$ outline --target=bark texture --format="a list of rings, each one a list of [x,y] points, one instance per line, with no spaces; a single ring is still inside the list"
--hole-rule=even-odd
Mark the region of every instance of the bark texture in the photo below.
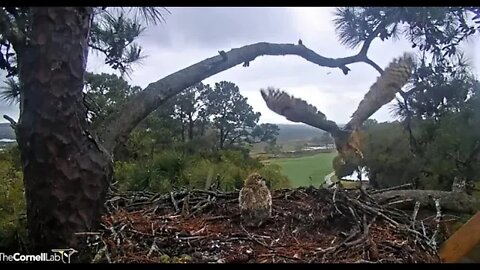
[[[107,153],[95,140],[88,130],[82,98],[84,76],[88,53],[87,41],[92,13],[92,8],[62,7],[40,8],[32,8],[32,26],[29,39],[19,55],[19,75],[23,90],[20,105],[20,116],[17,128],[17,138],[21,152],[24,174],[25,192],[27,204],[27,215],[30,237],[36,250],[48,250],[52,248],[80,247],[74,232],[88,231],[95,228],[99,223],[112,171],[112,159]]]
[[[379,193],[372,196],[381,203],[385,203],[391,201],[405,201],[393,205],[399,208],[413,208],[416,201],[420,202],[421,206],[435,210],[435,204],[433,198],[437,198],[440,199],[440,204],[442,209],[448,210],[460,213],[467,213],[474,214],[480,210],[480,201],[478,198],[469,195],[465,193],[433,190],[395,190]]]

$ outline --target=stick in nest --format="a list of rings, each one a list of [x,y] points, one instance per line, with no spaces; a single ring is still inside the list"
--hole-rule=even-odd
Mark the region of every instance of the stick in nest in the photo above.
[[[369,226],[374,222],[372,222],[369,224],[367,224],[366,217],[365,213],[363,216],[362,222],[362,226],[364,231],[362,236],[358,239],[351,242],[346,242],[345,241],[344,246],[348,247],[353,246],[359,244],[363,241],[364,241],[368,238],[369,228]]]
[[[342,215],[344,215],[343,212],[340,211],[336,204],[336,195],[338,188],[338,186],[335,186],[332,198],[333,203],[336,210],[338,212]]]
[[[246,230],[242,224],[240,224],[241,229],[246,233],[249,240],[253,241],[270,250],[272,250],[274,249],[265,243],[257,239],[250,233]]]
[[[441,213],[440,199],[438,198],[434,198],[435,205],[437,213],[436,216],[435,220],[436,224],[436,228],[431,238],[430,242],[436,249],[437,243],[436,239],[439,232],[442,214]]]
[[[414,209],[412,216],[412,220],[411,225],[412,229],[415,229],[415,226],[416,218],[418,214],[418,212],[420,208],[420,203],[418,200],[415,204]]]
[[[371,192],[371,194],[375,194],[382,193],[388,191],[401,189],[405,189],[404,188],[412,186],[412,184],[410,183],[406,183],[408,184],[403,184],[401,185],[388,188],[384,189],[376,190]]]
[[[170,197],[175,210],[175,213],[178,213],[179,212],[179,208],[177,203],[173,195],[173,192],[170,192]]]

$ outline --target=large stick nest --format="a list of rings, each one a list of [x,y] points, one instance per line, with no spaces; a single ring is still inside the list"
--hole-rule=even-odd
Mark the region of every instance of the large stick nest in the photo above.
[[[90,249],[96,255],[93,261],[122,263],[131,262],[153,263],[166,262],[207,262],[230,263],[237,262],[260,263],[287,262],[394,262],[399,263],[440,262],[436,248],[434,227],[425,225],[404,212],[391,207],[380,205],[363,190],[321,189],[305,188],[280,190],[273,192],[273,208],[271,221],[258,228],[244,227],[241,222],[238,200],[238,192],[207,191],[203,190],[179,191],[164,195],[142,192],[111,195],[106,205],[109,213],[103,217],[102,231],[86,233]]]

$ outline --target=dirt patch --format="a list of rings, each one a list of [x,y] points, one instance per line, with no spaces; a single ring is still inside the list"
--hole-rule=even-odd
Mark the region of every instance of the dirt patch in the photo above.
[[[422,229],[410,216],[399,210],[379,205],[365,192],[354,190],[301,188],[299,189],[273,191],[273,206],[272,217],[269,222],[258,228],[245,227],[241,224],[237,192],[227,193],[200,190],[178,192],[161,196],[151,193],[113,194],[107,204],[109,213],[103,217],[103,230],[96,233],[90,233],[88,239],[91,249],[96,255],[94,261],[155,263],[166,262],[266,263],[287,262],[291,263],[308,262],[337,262],[434,263],[440,261],[436,252],[436,245],[431,239],[434,228],[427,227]]]

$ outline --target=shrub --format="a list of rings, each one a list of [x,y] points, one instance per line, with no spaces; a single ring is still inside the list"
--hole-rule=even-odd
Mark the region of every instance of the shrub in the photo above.
[[[185,185],[185,178],[183,174],[186,168],[187,160],[184,155],[174,151],[165,151],[165,152],[154,155],[153,159],[145,161],[133,162],[125,162],[119,161],[115,162],[114,171],[114,180],[118,181],[120,190],[131,190],[135,191],[144,190],[148,190],[156,192],[165,192],[170,190],[174,187],[177,187]]]
[[[20,162],[19,153],[15,148],[10,148],[0,154],[0,250],[4,251],[7,250],[11,251],[16,250],[20,250],[19,242],[21,241],[25,243],[27,238],[26,221],[25,217],[26,211],[26,206],[24,194],[24,189],[22,172],[18,170],[15,162]]]
[[[230,191],[242,188],[244,179],[252,172],[258,172],[265,177],[272,188],[284,188],[289,186],[287,177],[281,173],[281,168],[277,165],[269,165],[265,166],[257,160],[252,158],[248,155],[248,151],[244,151],[239,149],[232,149],[228,150],[222,150],[211,155],[206,156],[199,153],[186,155],[181,152],[172,150],[154,155],[153,159],[146,161],[126,162],[116,161],[114,169],[115,171],[114,178],[119,184],[120,190],[149,190],[155,192],[166,192],[176,188],[185,187],[197,189],[202,189],[206,187],[207,179],[210,179],[207,188],[212,185],[226,191]]]
[[[277,164],[269,164],[264,166],[257,172],[261,175],[267,180],[267,185],[272,189],[278,189],[289,188],[290,184],[287,176],[281,173],[281,166]]]

